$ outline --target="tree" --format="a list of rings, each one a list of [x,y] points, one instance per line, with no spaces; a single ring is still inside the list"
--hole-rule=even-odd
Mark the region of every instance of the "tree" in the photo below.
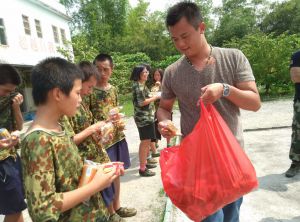
[[[249,2],[246,0],[223,0],[223,5],[221,8],[217,8],[216,11],[219,16],[219,21],[217,26],[213,34],[212,41],[214,45],[222,46],[225,41],[228,41],[233,38],[242,38],[246,35],[251,33],[255,31],[256,27],[256,9],[258,2]]]
[[[260,25],[261,30],[266,33],[274,33],[276,36],[281,34],[285,32],[291,34],[295,34],[300,33],[300,1],[298,0],[290,0],[280,3],[276,3],[272,4],[271,8],[271,12],[267,14],[263,20]]]
[[[115,48],[116,44],[117,44],[116,39],[117,39],[124,34],[124,28],[126,24],[127,13],[129,9],[129,5],[128,0],[60,0],[66,6],[73,9],[73,11],[69,10],[72,18],[72,34],[83,34],[86,38],[88,45],[97,47],[99,51],[108,52]]]
[[[273,94],[277,95],[287,93],[291,89],[292,83],[289,74],[288,69],[290,61],[290,57],[293,52],[300,48],[300,36],[294,35],[283,34],[279,36],[275,36],[271,34],[267,35],[263,33],[259,32],[259,33],[247,35],[242,39],[233,39],[225,44],[225,47],[229,47],[238,48],[242,50],[245,54],[249,61],[252,67],[257,83],[261,87],[261,91],[268,95]]]

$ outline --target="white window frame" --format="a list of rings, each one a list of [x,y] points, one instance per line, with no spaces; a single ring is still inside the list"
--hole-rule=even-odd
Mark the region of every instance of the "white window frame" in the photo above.
[[[31,35],[31,30],[30,26],[29,17],[25,15],[22,15],[23,25],[25,34],[30,35]]]
[[[0,45],[7,45],[7,39],[6,35],[4,22],[3,18],[0,18]]]
[[[35,20],[35,25],[36,31],[38,38],[43,38],[42,27],[41,29],[41,24],[40,20],[36,19]]]

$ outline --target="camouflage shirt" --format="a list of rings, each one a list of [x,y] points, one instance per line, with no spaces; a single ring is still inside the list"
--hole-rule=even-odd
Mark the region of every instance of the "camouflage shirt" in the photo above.
[[[12,110],[12,97],[16,96],[15,95],[13,92],[10,96],[2,97],[0,97],[0,128],[5,128],[10,132],[15,130],[16,129],[15,124],[15,122]],[[1,148],[0,151],[0,161],[5,159],[11,156],[14,157],[16,157],[16,150],[13,146],[13,148]]]
[[[154,86],[151,87],[151,93],[154,92],[152,93],[161,92],[161,85],[158,87],[154,85]],[[154,101],[154,104],[155,112],[158,110],[159,104],[160,103],[160,99],[158,99]]]
[[[142,105],[145,99],[151,98],[150,97],[150,92],[146,85],[135,81],[132,86],[132,90],[134,110],[134,119],[137,126],[138,127],[143,127],[150,124],[154,122],[154,111],[153,104],[151,103],[147,105],[143,106]]]
[[[91,111],[94,118],[98,121],[106,120],[109,119],[109,111],[113,108],[117,107],[119,105],[118,100],[118,94],[117,89],[113,86],[111,86],[111,88],[107,90],[105,90],[95,87],[93,92],[85,101],[88,105]],[[114,135],[112,141],[107,144],[105,144],[105,149],[106,149],[125,138],[125,133],[124,135],[123,131],[119,130],[115,127],[114,131]]]
[[[91,160],[95,162],[101,163],[105,163],[110,162],[110,160],[108,156],[106,151],[96,138],[92,137],[94,136],[88,136],[83,142],[78,145],[80,155],[85,159]],[[80,106],[75,115],[75,116],[68,118],[70,124],[72,128],[76,134],[79,133],[94,123],[93,118],[91,111],[86,107],[86,105],[82,102]]]
[[[107,215],[107,211],[102,199],[100,192],[92,196],[87,204],[82,203],[67,211],[61,212],[63,197],[63,193],[77,189],[83,166],[83,162],[74,143],[67,134],[63,131],[59,133],[57,132],[47,131],[43,129],[35,129],[26,134],[21,143],[22,150],[21,150],[25,195],[26,195],[29,213],[33,221],[43,222],[44,221],[63,221],[68,222],[72,221],[76,222],[86,221],[90,222],[95,221],[106,221]]]

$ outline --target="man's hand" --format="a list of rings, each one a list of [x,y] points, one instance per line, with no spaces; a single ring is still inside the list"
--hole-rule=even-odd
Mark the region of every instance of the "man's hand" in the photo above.
[[[179,130],[176,128],[171,120],[165,120],[158,123],[158,129],[161,135],[166,138],[169,139],[175,136],[181,134],[177,131]]]
[[[219,83],[212,83],[214,84],[210,84],[200,89],[202,94],[200,98],[201,98],[204,104],[211,104],[218,100],[218,99],[222,97],[223,93],[223,84]]]
[[[13,108],[18,108],[23,102],[23,97],[19,92],[12,100],[12,104]]]

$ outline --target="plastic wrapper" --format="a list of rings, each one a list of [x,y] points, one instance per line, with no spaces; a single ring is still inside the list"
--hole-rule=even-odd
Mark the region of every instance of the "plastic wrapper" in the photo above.
[[[122,162],[112,162],[104,164],[97,163],[89,160],[85,160],[84,165],[82,170],[82,174],[80,178],[78,187],[81,187],[91,182],[97,172],[100,168],[100,166],[103,166],[103,171],[104,173],[108,173],[112,171],[113,167],[117,168],[116,169],[116,175],[120,175],[124,170],[124,163]]]
[[[5,139],[10,139],[11,137],[11,135],[7,129],[3,128],[1,128],[0,131],[0,140]]]
[[[108,122],[100,128],[102,137],[101,136],[101,141],[102,143],[106,143],[110,141],[112,137],[112,135],[114,131],[114,126],[112,122]]]
[[[79,185],[78,187],[81,187],[89,183],[94,177],[99,167],[97,164],[91,161],[87,160],[86,159],[82,170],[82,174],[80,178]]]
[[[201,116],[191,133],[184,138],[178,146],[174,146],[164,149],[161,153],[160,159],[161,173],[164,189],[174,205],[183,211],[188,217],[194,221],[200,221],[212,214],[226,205],[238,199],[258,186],[255,170],[250,161],[223,119],[212,105],[205,107],[200,100],[201,108]]]
[[[111,109],[110,109],[108,114],[109,116],[109,120],[113,122],[117,121],[121,118],[122,118],[121,116],[125,114],[121,114],[120,116],[120,111],[124,108],[121,106],[117,106],[119,107],[115,107]]]

